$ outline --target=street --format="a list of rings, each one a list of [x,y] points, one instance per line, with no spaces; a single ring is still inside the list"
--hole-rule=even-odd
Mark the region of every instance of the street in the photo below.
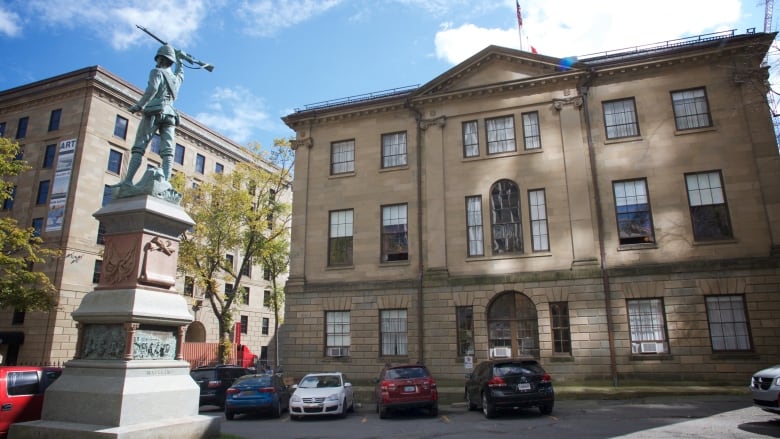
[[[676,396],[654,397],[629,400],[558,400],[551,416],[542,415],[535,409],[507,412],[494,419],[485,419],[480,411],[469,411],[462,405],[441,405],[438,418],[431,418],[422,413],[400,414],[381,421],[375,412],[373,403],[367,403],[345,418],[309,418],[292,422],[286,412],[278,419],[262,416],[238,416],[232,421],[225,421],[223,415],[216,407],[202,406],[201,415],[222,417],[222,433],[234,435],[246,439],[260,438],[291,439],[336,438],[340,439],[399,438],[409,439],[442,437],[475,439],[531,435],[546,438],[622,438],[639,439],[680,437],[691,438],[780,438],[780,417],[752,407],[749,396],[720,395],[716,396]]]

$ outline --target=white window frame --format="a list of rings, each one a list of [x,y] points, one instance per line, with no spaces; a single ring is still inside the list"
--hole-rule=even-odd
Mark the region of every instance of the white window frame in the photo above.
[[[628,98],[603,102],[604,123],[607,139],[616,139],[628,137],[635,137],[640,135],[636,106],[634,98]]]
[[[516,138],[514,126],[514,117],[511,115],[487,119],[485,121],[487,137],[487,142],[488,154],[496,154],[516,151]]]
[[[406,309],[386,309],[380,311],[380,343],[382,356],[408,356],[408,318]]]
[[[407,165],[407,132],[397,132],[395,133],[382,134],[382,168],[402,167]]]
[[[476,256],[484,256],[484,232],[482,212],[482,198],[480,194],[475,196],[469,196],[465,198],[466,206],[467,244],[467,255],[471,257]]]
[[[353,173],[355,170],[355,139],[340,141],[331,143],[331,175],[335,175],[349,173]]]
[[[649,298],[647,299],[633,299],[627,300],[627,314],[629,322],[631,350],[632,354],[665,354],[669,352],[666,330],[666,323],[663,300],[656,298]]]

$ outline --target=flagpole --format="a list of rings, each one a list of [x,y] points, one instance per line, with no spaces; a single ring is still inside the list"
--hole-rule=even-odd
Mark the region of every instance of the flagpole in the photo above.
[[[521,8],[519,4],[519,0],[516,0],[516,11],[518,26],[518,30],[520,45],[520,50],[523,51],[524,47],[522,35],[522,17]]]

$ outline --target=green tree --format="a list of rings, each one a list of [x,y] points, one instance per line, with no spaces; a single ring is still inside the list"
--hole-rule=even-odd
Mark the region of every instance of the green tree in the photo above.
[[[276,139],[270,151],[262,151],[258,144],[250,145],[252,149],[244,152],[253,156],[251,163],[238,163],[231,174],[215,174],[212,179],[192,188],[183,188],[181,176],[170,181],[182,194],[182,205],[195,223],[192,230],[184,234],[180,245],[179,270],[183,273],[194,277],[196,284],[203,288],[211,310],[217,318],[220,337],[219,359],[224,362],[228,359],[232,345],[227,334],[232,330],[234,321],[233,312],[245,293],[242,282],[250,267],[262,259],[280,239],[288,235],[291,207],[285,200],[285,194],[289,193],[293,155],[287,139]],[[226,258],[227,253],[239,257],[239,262],[236,266]],[[222,282],[229,286],[221,291],[219,286]]]
[[[57,257],[58,251],[43,247],[43,240],[38,236],[33,228],[21,228],[13,217],[0,217],[0,242],[2,242],[2,252],[0,256],[0,308],[5,309],[11,308],[27,311],[47,311],[53,309],[57,304],[56,289],[44,272],[32,270],[35,264],[46,264],[50,258]],[[19,145],[6,138],[0,138],[0,199],[0,203],[12,198],[14,185],[13,178],[30,168],[25,161],[17,159],[20,149]]]

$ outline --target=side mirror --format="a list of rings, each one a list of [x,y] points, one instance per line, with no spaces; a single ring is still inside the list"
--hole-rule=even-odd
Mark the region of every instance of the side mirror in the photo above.
[[[292,384],[294,385],[289,386],[290,389],[295,390],[299,387],[298,386],[297,384]]]

